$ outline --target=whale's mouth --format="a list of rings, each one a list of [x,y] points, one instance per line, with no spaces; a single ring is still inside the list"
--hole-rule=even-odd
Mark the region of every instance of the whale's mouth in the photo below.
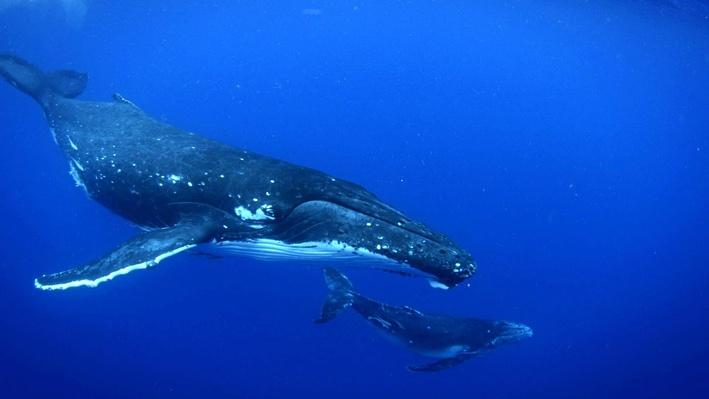
[[[291,243],[269,238],[256,238],[233,241],[216,241],[199,247],[199,251],[205,254],[221,255],[226,254],[230,255],[243,256],[263,261],[300,262],[306,262],[310,264],[314,262],[338,262],[345,266],[364,267],[369,267],[411,276],[423,276],[432,277],[378,253],[371,252],[365,248],[356,248],[344,242],[336,241],[318,242],[318,241]]]
[[[233,241],[217,241],[208,245],[219,252],[223,252],[250,257],[261,260],[292,261],[316,261],[320,260],[331,261],[339,260],[389,263],[393,261],[384,256],[369,251],[363,248],[355,248],[343,242],[336,241],[322,242],[313,241],[309,242],[291,243],[269,238],[257,238]]]
[[[262,259],[341,259],[371,262],[373,267],[405,274],[430,276],[442,286],[451,287],[473,274],[476,267],[469,254],[453,244],[443,236],[435,233],[419,234],[396,223],[391,223],[379,218],[327,201],[308,201],[297,206],[283,219],[258,230],[248,237],[224,237],[222,246],[232,252]]]

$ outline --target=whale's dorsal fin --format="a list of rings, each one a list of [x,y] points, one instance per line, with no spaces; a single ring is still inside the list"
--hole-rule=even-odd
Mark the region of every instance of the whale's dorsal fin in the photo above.
[[[127,104],[138,110],[141,110],[136,104],[129,100],[119,93],[113,93],[112,97],[114,101]]]
[[[117,276],[126,274],[132,271],[149,268],[167,258],[194,247],[198,244],[210,240],[213,234],[213,224],[210,220],[196,218],[191,220],[187,220],[172,227],[150,231],[142,234],[130,240],[94,262],[58,273],[43,275],[35,280],[35,286],[40,289],[49,290],[65,289],[82,286],[94,287]]]
[[[416,366],[408,366],[408,371],[419,372],[432,372],[444,370],[458,365],[466,361],[475,356],[475,354],[465,353],[449,358],[445,358],[428,364]]]

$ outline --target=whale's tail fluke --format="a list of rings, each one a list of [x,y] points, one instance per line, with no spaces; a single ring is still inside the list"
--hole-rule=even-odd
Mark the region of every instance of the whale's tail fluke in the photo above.
[[[0,54],[0,74],[14,86],[33,97],[40,103],[44,103],[49,95],[56,95],[68,98],[73,98],[81,94],[86,87],[87,79],[87,74],[69,70],[62,70],[53,72],[46,74],[38,68],[23,60],[12,55],[4,54]]]
[[[352,284],[347,277],[335,269],[328,267],[323,270],[325,280],[329,293],[323,306],[320,318],[316,320],[316,323],[324,323],[330,321],[338,314],[352,305],[357,296]]]

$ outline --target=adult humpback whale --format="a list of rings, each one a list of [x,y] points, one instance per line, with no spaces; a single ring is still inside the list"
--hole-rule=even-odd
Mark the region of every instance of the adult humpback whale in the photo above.
[[[54,139],[69,160],[71,177],[93,199],[146,231],[93,262],[58,273],[41,276],[34,283],[40,289],[62,289],[80,286],[95,286],[116,276],[152,266],[166,258],[198,246],[262,258],[340,258],[373,260],[380,267],[405,273],[422,272],[430,277],[433,285],[453,286],[475,273],[475,264],[470,255],[441,234],[432,231],[422,224],[411,220],[361,187],[312,169],[294,165],[207,139],[156,120],[118,94],[110,103],[74,100],[86,87],[87,75],[72,71],[59,71],[47,74],[23,60],[10,55],[0,55],[0,72],[10,83],[31,96],[42,106]]]
[[[429,364],[409,367],[410,371],[440,371],[457,365],[469,359],[487,352],[502,344],[515,342],[533,335],[532,329],[523,324],[506,321],[459,318],[442,315],[425,314],[413,308],[387,305],[365,297],[355,292],[348,278],[332,268],[324,268],[324,277],[329,290],[329,294],[323,306],[321,316],[316,322],[323,323],[331,320],[340,312],[351,307],[375,327],[396,342],[419,354],[440,359]]]

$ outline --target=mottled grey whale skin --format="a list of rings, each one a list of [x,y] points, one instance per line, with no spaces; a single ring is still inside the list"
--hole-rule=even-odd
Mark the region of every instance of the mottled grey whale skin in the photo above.
[[[109,103],[73,99],[85,89],[87,75],[71,71],[59,71],[47,74],[23,60],[11,55],[0,55],[0,74],[16,87],[33,97],[42,107],[55,140],[69,161],[71,175],[88,196],[146,231],[98,260],[76,268],[38,278],[34,284],[41,289],[61,289],[79,286],[93,286],[134,270],[150,267],[168,257],[197,246],[263,258],[285,258],[364,259],[379,267],[409,274],[422,273],[446,286],[454,286],[475,273],[475,264],[470,255],[446,237],[407,217],[360,186],[309,168],[299,166],[213,141],[158,121],[118,94]]]
[[[410,371],[439,371],[458,365],[467,360],[487,352],[502,344],[515,342],[533,335],[532,329],[524,324],[498,320],[485,320],[473,318],[461,318],[442,315],[427,314],[407,306],[394,306],[381,303],[357,294],[348,278],[333,268],[324,268],[324,275],[329,291],[328,296],[323,306],[321,316],[315,322],[322,323],[330,321],[339,313],[351,307],[377,329],[396,342],[416,353],[440,359],[429,364],[409,367]]]

